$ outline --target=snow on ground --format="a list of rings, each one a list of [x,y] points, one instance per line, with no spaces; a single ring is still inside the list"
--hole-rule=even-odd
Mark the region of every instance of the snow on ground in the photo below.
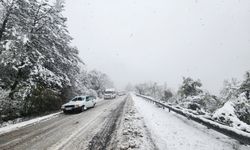
[[[48,120],[58,116],[61,112],[56,112],[58,113],[55,113],[48,115],[36,118],[26,121],[25,121],[18,123],[14,124],[10,124],[4,127],[0,128],[0,135],[6,133],[13,131],[25,126],[34,124],[39,123],[39,122]]]
[[[233,117],[232,113],[228,113],[229,112],[233,112],[234,107],[230,107],[226,106],[225,108],[227,109],[224,109],[224,105],[221,109],[224,111],[220,111],[220,109],[218,109],[215,113],[215,117],[217,118],[212,118],[211,114],[205,113],[201,115],[195,111],[185,108],[178,106],[175,107],[170,104],[163,101],[155,100],[154,98],[147,96],[141,95],[138,97],[144,97],[147,99],[151,100],[156,101],[174,109],[183,113],[187,116],[192,116],[192,117],[207,123],[217,128],[219,128],[223,130],[231,132],[250,138],[249,129],[249,125],[245,125],[247,124],[243,122],[238,119],[234,118],[237,117],[234,115]],[[227,114],[229,116],[224,121],[228,123],[224,123],[221,120],[226,117],[224,116]],[[216,120],[214,121],[210,120],[212,119]],[[221,116],[222,117],[224,118],[221,119]],[[225,106],[227,104],[226,102]],[[234,126],[238,125],[237,126],[237,127]],[[218,119],[219,117],[219,121]]]
[[[134,103],[131,96],[128,96],[127,99],[120,122],[118,124],[117,131],[115,135],[111,141],[115,144],[111,144],[116,146],[116,147],[112,149],[127,150],[133,150],[131,149],[138,150],[157,150],[157,149],[151,138],[149,134],[149,132],[145,126],[143,119],[136,109],[134,105]],[[107,149],[111,149],[113,148],[109,148]]]
[[[44,116],[35,118],[34,119],[26,120],[24,122],[24,118],[18,118],[14,120],[9,120],[11,121],[4,122],[0,124],[0,134],[2,134],[13,131],[14,130],[16,130],[22,127],[33,124],[43,121],[45,121],[52,118],[56,117],[57,115],[61,113],[62,112],[57,112],[59,113],[55,113],[48,115]],[[96,101],[98,104],[101,101],[103,101],[103,98],[96,98],[95,102]]]
[[[244,146],[239,144],[239,142],[232,139],[228,137],[213,130],[207,128],[184,117],[174,113],[163,110],[139,97],[132,95],[135,105],[138,111],[144,118],[145,123],[149,130],[156,145],[160,149],[165,150],[169,149],[170,150],[219,150],[231,150],[235,149],[244,150],[250,149],[250,147]]]
[[[102,98],[96,98],[95,102],[99,102],[105,100]]]

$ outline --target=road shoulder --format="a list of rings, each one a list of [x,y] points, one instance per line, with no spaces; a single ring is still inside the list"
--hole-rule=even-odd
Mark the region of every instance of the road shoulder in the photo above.
[[[133,101],[131,95],[128,95],[122,116],[120,118],[117,123],[117,128],[113,134],[112,137],[110,144],[109,149],[116,149],[120,150],[135,149],[152,150],[156,150],[158,149],[151,138],[150,134],[146,127],[142,117],[141,116],[136,109]]]
[[[211,129],[209,129],[202,125],[194,122],[176,114],[167,110],[162,109],[153,104],[148,102],[142,98],[133,95],[133,99],[136,107],[139,112],[144,118],[144,120],[151,134],[153,139],[157,145],[159,149],[174,149],[178,150],[187,149],[198,149],[209,150],[213,149],[220,150],[226,149],[231,150],[242,150],[249,149],[249,147],[240,144],[239,142]]]

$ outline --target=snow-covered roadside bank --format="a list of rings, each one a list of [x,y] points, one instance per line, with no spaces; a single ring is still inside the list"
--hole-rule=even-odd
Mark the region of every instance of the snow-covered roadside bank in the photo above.
[[[110,145],[113,146],[108,148],[108,149],[129,150],[156,150],[158,149],[153,142],[149,132],[146,127],[142,117],[135,108],[134,103],[130,94],[127,98],[125,106],[123,112],[122,116],[118,122],[117,121],[118,124],[116,132],[114,134]]]
[[[57,117],[58,115],[62,113],[63,112],[58,112],[56,113],[55,113],[48,115],[40,117],[35,118],[30,120],[25,121],[14,124],[10,124],[4,127],[0,128],[0,135],[6,133],[16,130],[18,130],[20,128],[25,126],[34,124],[44,121]]]
[[[146,125],[149,129],[156,144],[159,148],[164,150],[167,149],[178,149],[206,150],[217,149],[215,150],[226,149],[230,150],[235,149],[249,149],[249,147],[241,145],[236,141],[228,137],[213,130],[207,129],[206,127],[194,122],[192,122],[184,117],[183,117],[171,112],[165,111],[139,97],[132,95],[136,107],[139,112],[144,118]]]
[[[104,100],[104,98],[103,98],[96,98],[96,100],[94,101],[99,102]]]
[[[249,125],[247,125],[238,119],[235,118],[237,118],[236,114],[232,113],[231,108],[233,111],[234,107],[229,107],[221,111],[218,111],[219,114],[215,115],[216,113],[214,115],[216,118],[212,118],[211,114],[205,112],[200,114],[199,112],[178,106],[172,106],[172,105],[162,101],[160,101],[150,97],[142,95],[137,95],[136,93],[136,95],[152,102],[158,106],[162,108],[166,108],[182,116],[195,122],[205,126],[210,129],[210,128],[221,133],[230,137],[237,140],[238,141],[243,144],[244,142],[246,145],[250,145],[250,135],[248,131],[250,130]],[[218,117],[222,120],[225,118],[225,113],[229,116],[225,122],[221,121],[217,121]],[[218,110],[220,110],[224,108],[223,106],[222,108]],[[226,106],[228,105],[223,105]]]
[[[23,118],[17,119],[2,123],[0,126],[0,135],[6,133],[13,131],[25,126],[34,124],[51,119],[56,117],[63,112],[60,112],[62,111],[54,113],[47,115],[43,116],[30,119],[30,118],[27,119],[26,117],[25,119]],[[104,98],[97,98],[96,101],[98,103],[104,100],[102,99]]]

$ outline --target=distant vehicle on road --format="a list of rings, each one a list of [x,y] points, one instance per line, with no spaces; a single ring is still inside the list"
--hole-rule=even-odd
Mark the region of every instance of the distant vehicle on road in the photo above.
[[[88,108],[92,108],[95,107],[96,103],[96,98],[93,96],[79,96],[75,97],[67,103],[62,105],[61,108],[62,109],[64,113],[71,112],[81,112],[88,109]]]
[[[104,99],[112,99],[116,98],[116,90],[114,89],[106,89],[104,92]]]
[[[121,96],[126,95],[126,92],[124,91],[119,91],[118,94],[118,96]]]

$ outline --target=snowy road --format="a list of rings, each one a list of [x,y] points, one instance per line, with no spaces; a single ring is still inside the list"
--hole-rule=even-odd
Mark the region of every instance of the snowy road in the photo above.
[[[84,112],[77,114],[70,114],[68,115],[60,114],[56,117],[50,119],[36,124],[23,127],[17,130],[0,135],[0,149],[3,150],[7,149],[22,150],[38,150],[42,149],[55,150],[61,149],[72,150],[82,150],[86,149],[90,150],[107,149],[119,149],[124,150],[128,149],[141,150],[221,150],[249,150],[250,147],[241,145],[236,141],[222,134],[207,128],[201,125],[176,114],[162,109],[148,102],[143,99],[132,94],[127,96],[123,96],[113,100],[107,100],[99,101],[94,109],[90,109]]]
[[[245,146],[241,145],[236,141],[224,135],[212,130],[205,127],[201,125],[176,114],[172,112],[168,112],[168,110],[164,110],[146,101],[142,98],[133,95],[133,99],[136,107],[138,111],[142,116],[148,129],[151,134],[153,140],[157,146],[161,150],[242,150],[240,149],[249,150],[250,147]]]
[[[109,133],[106,132],[111,132],[112,128],[110,128],[115,122],[115,117],[119,117],[119,111],[123,109],[125,103],[126,97],[122,96],[114,100],[104,100],[98,102],[95,108],[86,111],[78,114],[71,114],[67,115],[61,114],[57,117],[31,126],[27,126],[15,131],[0,135],[0,149],[2,150],[6,149],[27,150],[52,149],[50,150],[63,149],[68,149],[72,150],[77,149],[94,149],[89,146],[91,142],[95,144],[95,146],[98,145],[98,141],[90,141],[101,132],[103,136],[97,139],[102,141],[102,138],[108,139]]]

